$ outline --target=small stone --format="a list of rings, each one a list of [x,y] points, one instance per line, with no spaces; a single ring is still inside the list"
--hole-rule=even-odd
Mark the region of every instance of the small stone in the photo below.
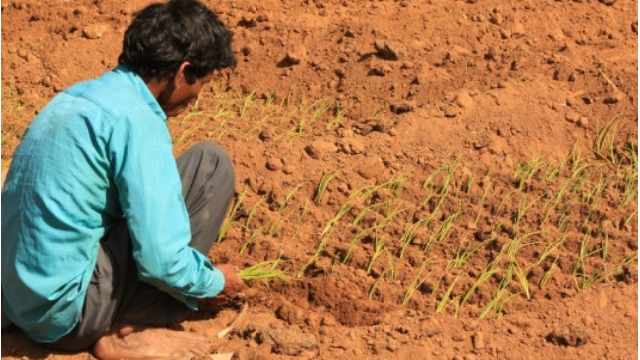
[[[284,62],[289,65],[295,65],[299,64],[305,59],[307,55],[307,51],[306,47],[301,46],[294,49],[289,50],[286,55],[283,61]]]
[[[565,114],[565,119],[568,121],[572,123],[576,123],[580,120],[581,116],[580,114],[572,110],[568,110]]]
[[[604,104],[615,104],[621,101],[624,97],[621,93],[616,91],[612,94],[607,96],[603,101]]]
[[[272,129],[268,128],[264,129],[259,133],[259,138],[263,141],[267,141],[271,140],[275,137],[275,133]]]
[[[284,304],[276,310],[276,316],[281,319],[291,324],[301,324],[304,320],[305,314],[303,310],[296,306],[291,304]]]
[[[109,31],[109,27],[107,24],[103,23],[98,23],[96,24],[91,24],[87,26],[82,30],[82,34],[85,38],[90,39],[98,39],[102,37],[103,37],[103,35]]]
[[[580,117],[577,123],[578,126],[582,128],[587,128],[589,125],[589,120],[588,118],[583,116],[584,117]]]
[[[282,161],[281,159],[277,159],[271,158],[267,160],[266,167],[268,170],[275,171],[282,169],[283,165]]]
[[[501,25],[504,21],[504,17],[499,13],[495,14],[493,14],[490,19],[490,22],[497,25]]]
[[[603,290],[604,291],[600,291],[598,295],[598,306],[603,309],[605,309],[607,308],[609,304],[608,297],[607,293]]]
[[[517,21],[515,22],[514,22],[511,28],[511,33],[512,37],[517,38],[524,36],[526,34],[526,30],[522,23],[518,21]]]
[[[382,40],[377,40],[374,42],[374,46],[377,52],[377,54],[380,58],[393,61],[400,60],[406,57],[407,54],[406,49],[403,45],[395,42],[390,42]]]
[[[257,340],[261,343],[271,344],[273,353],[283,355],[292,356],[296,356],[301,354],[305,351],[316,349],[318,346],[318,341],[313,335],[304,333],[300,331],[291,329],[271,328],[265,328],[258,333]]]
[[[444,116],[449,118],[456,117],[458,114],[459,110],[454,107],[450,106],[447,106],[444,110]]]
[[[456,102],[461,108],[468,109],[474,106],[474,101],[466,90],[462,90],[456,97]]]
[[[337,145],[338,145],[338,151],[346,154],[353,155],[360,154],[364,152],[366,148],[363,142],[356,138],[346,138],[339,141]]]
[[[293,166],[289,164],[285,164],[282,169],[282,171],[286,174],[293,174],[295,172],[296,168]]]
[[[332,153],[337,151],[337,147],[332,143],[326,141],[320,140],[315,140],[309,145],[305,149],[308,155],[312,158],[318,160],[322,160],[328,153]]]
[[[392,104],[390,105],[390,109],[393,113],[397,114],[401,114],[409,112],[414,110],[414,105],[411,103],[402,103],[400,104]]]
[[[385,168],[381,161],[371,161],[361,165],[356,171],[357,173],[365,179],[372,179],[377,177],[385,172]]]
[[[324,315],[320,321],[321,325],[328,327],[334,327],[338,325],[338,323],[334,317],[330,315]]]
[[[384,76],[392,72],[392,69],[388,64],[379,62],[373,62],[370,66],[369,75],[380,76]]]
[[[559,345],[576,347],[584,345],[589,341],[590,336],[584,327],[570,324],[559,328],[557,327],[553,329],[553,331],[546,336],[546,340],[556,345]]]
[[[18,56],[24,59],[27,59],[27,57],[29,54],[25,49],[21,48],[20,47],[17,51]]]
[[[484,348],[485,346],[484,334],[481,332],[477,332],[472,335],[472,343],[475,350],[479,350]]]

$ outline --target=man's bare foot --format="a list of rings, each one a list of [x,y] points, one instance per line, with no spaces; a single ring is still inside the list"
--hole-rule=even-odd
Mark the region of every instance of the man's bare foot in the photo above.
[[[209,345],[206,338],[197,334],[158,328],[136,328],[125,325],[114,331],[106,334],[98,340],[93,349],[94,355],[101,360],[140,359],[168,359],[189,356],[203,356],[209,354]]]

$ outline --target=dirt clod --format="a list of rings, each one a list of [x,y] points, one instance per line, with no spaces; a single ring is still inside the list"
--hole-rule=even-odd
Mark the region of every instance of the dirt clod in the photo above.
[[[577,325],[567,325],[555,329],[550,333],[546,336],[546,340],[556,345],[569,346],[576,347],[584,345],[589,341],[590,335],[583,326]]]

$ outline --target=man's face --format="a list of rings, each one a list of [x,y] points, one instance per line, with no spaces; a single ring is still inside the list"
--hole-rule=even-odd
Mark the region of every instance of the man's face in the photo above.
[[[186,80],[183,75],[182,79],[173,78],[163,93],[158,100],[167,117],[174,117],[185,111],[189,105],[195,102],[202,87],[210,82],[212,78],[212,73],[211,73],[201,78],[198,78],[193,84],[189,84]]]

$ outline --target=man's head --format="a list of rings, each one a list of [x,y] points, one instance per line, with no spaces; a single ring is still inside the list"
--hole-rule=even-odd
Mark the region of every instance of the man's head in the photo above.
[[[231,46],[231,35],[214,13],[199,1],[193,0],[172,0],[168,2],[152,4],[138,12],[125,33],[122,52],[119,57],[119,64],[124,65],[139,75],[148,83],[154,81],[164,81],[157,98],[168,116],[175,116],[196,98],[203,84],[209,81],[213,71],[234,66],[236,62]]]

